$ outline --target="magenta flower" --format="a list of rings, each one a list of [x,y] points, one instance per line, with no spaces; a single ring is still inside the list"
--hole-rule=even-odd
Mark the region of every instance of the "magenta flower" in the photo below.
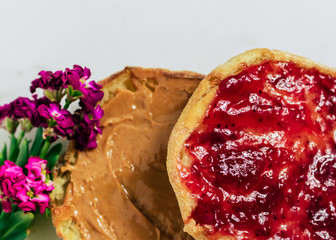
[[[15,119],[19,119],[24,118],[31,119],[32,115],[36,108],[34,101],[33,101],[28,98],[23,97],[19,97],[12,102],[10,103],[10,107],[9,111],[8,116]]]
[[[85,112],[81,115],[83,115],[83,120],[87,123],[85,124],[89,124],[89,125],[94,123],[94,124],[99,126],[99,121],[103,116],[104,112],[100,105],[97,105],[97,107],[89,112]]]
[[[83,97],[80,98],[80,102],[79,104],[84,110],[89,112],[90,111],[93,109],[94,109],[98,102],[102,100],[104,95],[103,91],[99,90],[96,91],[90,88],[85,88],[87,89],[81,91],[83,92]],[[97,89],[99,89],[102,87],[96,83],[96,86],[101,87]]]
[[[32,128],[33,127],[31,121],[33,114],[36,110],[36,106],[34,101],[27,98],[20,97],[10,103],[10,111],[12,114],[11,118],[15,120],[19,120],[22,130],[29,132]]]
[[[49,105],[49,108],[47,108],[49,116],[50,116],[56,120],[63,120],[66,114],[68,114],[68,111],[60,108],[62,107],[58,104],[53,103]]]
[[[10,133],[14,133],[15,132],[18,125],[18,121],[10,118],[11,114],[10,108],[10,104],[6,104],[0,107],[0,126],[5,129]]]
[[[60,136],[65,137],[66,137],[69,139],[70,139],[72,134],[74,130],[75,125],[74,120],[72,115],[67,115],[62,121],[58,121],[57,123],[58,125],[54,127],[54,132]]]
[[[83,68],[77,65],[74,65],[73,69],[67,68],[63,74],[64,86],[69,87],[70,85],[73,91],[80,91],[82,95],[70,96],[73,92],[69,91],[66,93],[71,94],[67,97],[67,101],[73,101],[79,97],[80,98],[79,105],[82,107],[74,113],[76,114],[71,114],[68,110],[62,109],[62,106],[57,102],[47,101],[38,103],[34,103],[38,106],[32,121],[35,126],[42,126],[44,129],[44,136],[49,137],[51,141],[56,140],[58,136],[65,137],[68,139],[75,139],[77,142],[76,149],[92,148],[96,147],[96,138],[97,134],[101,134],[101,130],[99,127],[99,120],[103,115],[103,111],[99,105],[97,108],[97,104],[103,97],[103,91],[99,90],[103,87],[92,81],[87,81],[91,75],[89,68]]]
[[[69,138],[73,131],[75,125],[73,121],[73,116],[68,110],[62,109],[60,104],[56,102],[51,102],[49,103],[40,105],[37,109],[37,113],[33,116],[37,120],[34,120],[34,124],[37,124],[45,128],[45,136],[49,136],[52,137],[52,140],[56,140],[58,136]]]
[[[34,101],[27,98],[21,97],[19,97],[9,104],[6,104],[1,107],[0,108],[0,124],[4,126],[10,133],[14,133],[19,122],[21,123],[22,128],[28,132],[30,131],[32,127],[30,121],[34,112],[35,112],[36,108]],[[4,122],[5,118],[7,120]]]
[[[74,136],[74,138],[76,142],[75,146],[77,150],[90,149],[97,147],[96,139],[97,133],[92,126],[81,126],[78,128],[79,130]]]
[[[75,148],[79,150],[82,150],[86,148],[89,149],[94,148],[97,146],[96,141],[96,137],[98,133],[99,132],[95,131],[95,125],[93,124],[88,124],[84,121],[77,124],[77,128],[73,135],[73,139],[75,140]]]
[[[4,104],[6,105],[0,106],[0,124],[2,123],[5,118],[9,115],[9,108],[10,108],[9,104]]]
[[[59,121],[63,120],[67,115],[70,115],[70,112],[64,109],[61,109],[61,105],[59,103],[55,103],[51,102],[52,103],[40,105],[37,110],[38,111],[40,116],[44,118],[46,120],[50,119],[54,119],[56,122]]]
[[[81,66],[75,65],[74,65],[73,69],[66,68],[65,73],[65,77],[67,80],[67,85],[71,85],[72,86],[74,90],[76,90],[80,91],[83,95],[84,96],[80,97],[80,101],[79,105],[86,111],[91,111],[103,97],[104,95],[103,91],[99,90],[103,87],[94,81],[92,81],[88,82],[88,80],[91,75],[91,73],[89,69],[85,67],[84,70]]]
[[[64,76],[65,74],[66,83],[67,85],[71,85],[75,90],[80,90],[82,85],[90,78],[91,74],[90,69],[86,68],[87,67],[83,68],[82,67],[78,65],[75,65],[74,64],[73,69],[66,68]]]
[[[42,126],[40,127],[46,128],[48,127],[48,123],[46,120],[46,118],[41,116],[39,111],[37,110],[40,108],[45,105],[48,105],[52,103],[52,101],[46,97],[41,98],[37,98],[37,95],[33,95],[35,105],[37,106],[36,109],[36,110],[33,114],[32,119],[31,117],[31,121],[33,125],[33,126],[37,127]]]
[[[104,114],[104,110],[102,109],[100,105],[97,105],[97,107],[91,111],[92,115],[92,120],[97,122],[98,121],[102,118]]]
[[[65,87],[65,80],[63,76],[63,72],[61,71],[57,71],[53,73],[54,72],[48,71],[42,71],[39,73],[40,77],[41,78],[38,78],[33,81],[32,80],[32,84],[30,88],[31,93],[34,93],[38,87],[39,88],[46,90],[60,90]]]
[[[65,86],[66,88],[64,75],[62,71],[50,72],[52,71],[43,71],[39,72],[40,78],[35,79],[32,83],[31,87],[30,88],[31,93],[35,92],[37,88],[43,89],[44,91],[44,95],[48,98],[53,101],[60,102],[64,95],[65,94],[63,90],[64,90]]]
[[[104,94],[101,88],[103,87],[94,81],[89,81],[91,74],[90,69],[82,67],[78,65],[74,65],[72,69],[67,68],[64,72],[60,71],[53,72],[49,71],[42,71],[38,74],[41,76],[33,81],[30,89],[33,94],[38,87],[44,90],[45,97],[37,99],[37,95],[33,95],[33,100],[26,98],[18,98],[11,103],[0,107],[0,124],[6,123],[6,127],[11,133],[15,133],[16,128],[20,122],[23,130],[28,131],[33,127],[43,127],[44,131],[43,136],[50,141],[54,141],[59,137],[64,137],[68,139],[74,139],[78,142],[77,149],[92,148],[96,146],[96,139],[97,134],[101,134],[101,130],[99,127],[99,119],[103,116],[103,112],[99,105],[97,108],[98,102],[102,100]],[[72,115],[67,109],[72,102],[78,99],[80,108]],[[66,93],[67,95],[65,106],[62,107],[61,100]]]
[[[98,105],[97,107],[89,112],[77,111],[75,117],[74,121],[75,121],[77,127],[73,135],[73,140],[74,138],[76,143],[75,148],[81,150],[86,148],[89,149],[97,147],[96,138],[97,135],[102,133],[102,131],[99,127],[100,122],[99,121],[103,114],[104,113],[101,107]]]

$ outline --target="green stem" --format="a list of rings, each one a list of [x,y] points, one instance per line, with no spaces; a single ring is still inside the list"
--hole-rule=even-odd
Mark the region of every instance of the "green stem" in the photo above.
[[[70,107],[71,101],[67,100],[69,99],[67,97],[66,100],[65,104],[64,109],[68,109],[69,105]]]
[[[25,131],[21,131],[19,136],[18,139],[18,144],[19,146],[25,134]]]
[[[51,139],[47,138],[43,146],[40,154],[40,158],[44,159],[50,146],[51,145],[50,140]]]
[[[61,99],[64,97],[65,93],[64,89],[59,89],[61,90],[57,90],[56,93],[56,100],[57,102],[61,102]]]

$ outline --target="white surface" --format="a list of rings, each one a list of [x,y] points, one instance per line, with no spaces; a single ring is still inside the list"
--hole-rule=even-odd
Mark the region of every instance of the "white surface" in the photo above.
[[[99,1],[67,1],[63,0],[53,1],[32,0],[28,1],[2,1],[0,3],[0,104],[6,103],[19,96],[28,96],[30,83],[40,70],[56,70],[78,64],[92,68],[92,79],[100,80],[128,65],[150,67],[161,67],[176,70],[190,70],[206,73],[235,55],[252,48],[263,47],[278,49],[305,56],[330,66],[336,67],[336,13],[336,1],[294,1],[290,0],[274,1],[267,0],[259,1],[205,1],[187,0],[151,1],[147,0],[135,1]],[[32,232],[31,239],[43,239]]]

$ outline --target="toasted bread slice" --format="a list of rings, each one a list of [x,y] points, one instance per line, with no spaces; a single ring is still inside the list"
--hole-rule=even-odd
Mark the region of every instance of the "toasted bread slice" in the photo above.
[[[294,239],[304,237],[315,239],[319,236],[334,236],[335,232],[329,232],[328,226],[324,229],[312,220],[312,227],[307,222],[307,230],[299,229],[299,221],[313,218],[300,211],[294,216],[298,218],[287,224],[284,220],[282,227],[287,228],[281,236],[277,228],[282,226],[275,223],[277,215],[271,212],[265,213],[265,219],[260,215],[260,222],[254,223],[253,216],[249,218],[246,212],[263,205],[249,205],[245,202],[240,204],[241,214],[238,210],[234,216],[231,209],[239,206],[225,202],[233,202],[248,196],[253,200],[250,194],[253,190],[261,192],[259,179],[254,171],[248,169],[259,168],[254,157],[248,158],[253,164],[247,163],[247,156],[241,157],[243,151],[234,145],[244,143],[244,154],[249,151],[247,142],[253,139],[261,139],[262,134],[269,134],[271,129],[278,134],[279,140],[270,135],[266,147],[283,150],[275,144],[283,144],[283,148],[288,150],[296,161],[301,161],[305,171],[309,172],[309,168],[314,160],[305,154],[311,150],[303,146],[302,140],[314,142],[313,146],[323,155],[332,154],[332,162],[335,163],[335,149],[331,134],[335,129],[335,118],[332,112],[334,104],[336,70],[314,62],[306,58],[276,50],[260,49],[254,49],[237,56],[212,71],[200,84],[190,99],[177,122],[169,139],[167,166],[170,181],[177,197],[183,219],[185,223],[185,231],[198,240],[213,239],[281,239]],[[302,105],[301,109],[310,112],[305,121],[316,121],[317,125],[311,128],[305,128],[300,132],[295,134],[291,123],[278,122],[284,126],[276,128],[271,125],[272,117],[255,125],[252,118],[250,127],[249,119],[243,114],[260,114],[266,110],[254,105],[252,96],[261,99],[259,105],[265,104],[262,100],[269,101],[272,114],[276,111],[272,104],[276,102],[284,102],[286,107],[292,104]],[[297,82],[291,80],[277,79],[270,80],[259,89],[255,92],[253,87],[255,82],[249,78],[251,90],[241,84],[246,80],[241,80],[239,75],[255,66],[261,65],[268,62],[291,64],[300,72],[314,72],[316,78],[303,77]],[[205,136],[200,134],[211,128],[224,140],[218,143],[215,138]],[[224,88],[237,89],[232,92],[225,90],[228,96],[220,95],[220,87],[228,78],[232,82]],[[216,205],[208,206],[203,199],[207,194],[220,202]],[[322,186],[329,190],[331,195],[335,197],[335,187]],[[249,230],[259,227],[264,230],[253,234]],[[220,148],[217,155],[210,155],[214,148]],[[274,204],[282,204],[282,197],[277,197]],[[237,119],[243,123],[234,125],[230,119]],[[243,184],[246,190],[240,191],[236,185]],[[330,106],[326,106],[321,99],[325,96]],[[300,160],[297,149],[302,149],[301,153],[304,160]],[[218,162],[214,164],[205,158],[208,156]],[[335,181],[335,176],[326,170],[330,176],[330,181]],[[300,104],[296,102],[298,94],[302,97]],[[327,132],[319,122],[326,122]],[[293,169],[297,167],[288,163],[288,169]],[[232,139],[225,138],[224,134],[231,134]],[[263,166],[261,174],[265,174],[267,169]],[[252,145],[257,153],[259,145]],[[268,169],[274,176],[276,169]],[[319,76],[323,78],[331,78],[327,80],[318,80]],[[220,115],[216,121],[214,111]],[[215,121],[218,126],[212,126],[211,121]],[[292,207],[304,208],[304,204]],[[292,236],[287,236],[289,230],[292,230]],[[232,162],[227,162],[229,153]],[[295,127],[301,131],[301,124]],[[301,180],[293,178],[293,183]],[[246,183],[246,179],[256,179]],[[242,207],[244,203],[250,210]],[[239,157],[234,158],[232,151]],[[299,172],[293,170],[293,176]],[[293,195],[288,201],[294,201]],[[242,168],[245,163],[249,168]],[[270,211],[277,211],[274,206]],[[310,212],[309,208],[301,211]],[[221,171],[213,170],[222,167]],[[289,126],[291,130],[287,130],[285,126]],[[235,162],[240,156],[240,162]],[[206,188],[212,189],[206,193]],[[334,198],[331,204],[336,204]],[[211,203],[210,197],[206,200]],[[251,97],[249,103],[247,96]],[[307,179],[307,174],[302,177]],[[269,181],[266,177],[265,184]],[[274,215],[274,220],[269,218]],[[278,81],[276,87],[274,81]],[[312,90],[316,86],[316,92]],[[313,228],[319,229],[314,232]],[[336,221],[328,219],[333,223]],[[219,98],[222,102],[218,103]],[[236,84],[235,88],[231,87]]]
[[[85,239],[116,239],[120,240],[137,239],[192,239],[189,235],[182,231],[183,224],[176,199],[169,182],[166,170],[166,151],[169,135],[180,113],[204,75],[186,71],[171,71],[163,69],[148,69],[137,67],[127,67],[123,70],[100,82],[103,86],[104,97],[101,103],[105,114],[101,120],[102,134],[97,137],[98,145],[96,149],[79,152],[70,144],[64,160],[55,175],[55,189],[52,194],[52,219],[59,236],[70,240]]]

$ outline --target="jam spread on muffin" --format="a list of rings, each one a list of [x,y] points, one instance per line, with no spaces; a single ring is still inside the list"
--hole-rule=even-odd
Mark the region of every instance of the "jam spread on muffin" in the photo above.
[[[336,239],[336,120],[336,79],[315,69],[302,68],[291,62],[265,61],[257,65],[246,67],[238,74],[221,80],[218,91],[203,120],[185,142],[185,147],[193,162],[190,167],[179,169],[182,181],[197,201],[197,206],[193,209],[190,219],[194,219],[198,225],[207,226],[210,235],[220,232],[226,235],[234,235],[238,239]]]

